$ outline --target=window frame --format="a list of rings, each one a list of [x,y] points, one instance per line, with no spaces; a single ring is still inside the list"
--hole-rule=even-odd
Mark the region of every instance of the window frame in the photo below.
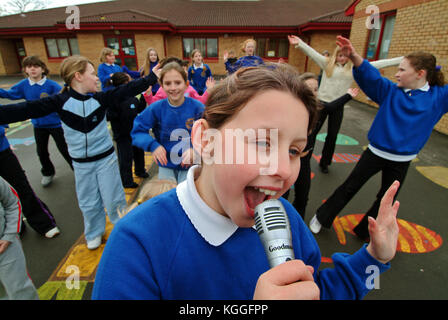
[[[258,49],[259,45],[259,42],[257,42],[261,39],[265,39],[265,51],[263,55],[258,55],[263,59],[269,61],[276,61],[279,59],[284,59],[287,63],[289,56],[289,51],[290,47],[289,42],[286,41],[287,46],[286,51],[286,56],[281,56],[277,55],[273,57],[268,56],[267,53],[269,50],[269,41],[272,39],[278,40],[282,40],[286,39],[286,37],[276,36],[272,37],[271,35],[268,35],[264,36],[260,36],[253,38],[256,42],[257,46]],[[278,41],[276,49],[275,48],[276,53],[280,53],[279,47],[280,49],[280,41]]]
[[[116,58],[117,59],[121,59],[121,67],[125,66],[125,62],[124,62],[126,58],[130,58],[135,59],[136,65],[136,70],[129,69],[133,71],[137,71],[140,70],[137,53],[137,45],[135,39],[135,35],[131,33],[122,33],[118,34],[114,33],[110,33],[106,34],[103,34],[104,46],[106,48],[108,48],[107,39],[112,38],[117,38],[119,45],[119,50],[118,54],[115,54]],[[122,42],[122,38],[127,38],[132,39],[134,47],[134,55],[126,54],[123,49]]]
[[[72,47],[70,43],[70,39],[76,39],[77,43],[79,41],[78,40],[76,36],[50,36],[48,37],[44,37],[43,40],[45,47],[48,60],[62,60],[73,55],[73,51]],[[58,57],[50,57],[49,50],[47,43],[47,39],[52,39],[56,40],[56,46],[58,53]],[[69,55],[67,56],[61,56],[60,51],[60,49],[58,44],[57,39],[65,39],[67,42],[69,51]],[[79,42],[78,44],[78,51],[79,49]],[[81,53],[76,53],[79,54]]]
[[[192,61],[191,54],[191,52],[189,56],[184,56],[186,49],[185,51],[184,39],[193,39],[193,42],[195,42],[195,39],[204,39],[205,41],[205,56],[203,53],[203,58],[204,62],[210,61],[215,62],[219,60],[219,37],[217,36],[208,36],[204,37],[190,36],[183,36],[182,39],[182,55],[184,60],[187,60]],[[216,40],[216,50],[217,54],[216,57],[209,57],[207,56],[208,48],[208,39],[212,39]],[[197,48],[193,48],[193,50],[195,49]]]
[[[376,48],[375,53],[372,58],[367,58],[367,56],[369,48],[369,41],[372,33],[374,29],[369,30],[366,41],[365,51],[364,55],[368,60],[369,61],[375,61],[379,59],[380,51],[383,45],[384,34],[386,25],[387,18],[391,16],[395,16],[396,17],[397,12],[395,11],[391,11],[389,12],[381,13],[379,17],[381,19],[380,34],[378,38],[378,42],[376,44]],[[388,55],[389,53],[389,48],[387,53]],[[395,27],[395,22],[394,24],[394,29]],[[392,29],[392,33],[393,35],[393,31]]]

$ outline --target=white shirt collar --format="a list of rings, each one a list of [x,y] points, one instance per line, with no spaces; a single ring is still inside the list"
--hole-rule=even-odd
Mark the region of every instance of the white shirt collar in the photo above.
[[[204,66],[202,62],[201,65],[197,66],[196,66],[193,62],[193,66],[195,70],[199,68],[203,68]]]
[[[32,86],[36,84],[40,85],[41,86],[45,84],[46,80],[46,76],[45,75],[42,79],[36,82],[32,80],[28,77],[29,85]]]
[[[195,178],[199,175],[200,167],[196,165],[190,168],[188,171],[186,180],[180,183],[176,188],[176,192],[181,205],[193,225],[200,235],[209,243],[214,246],[218,246],[224,243],[227,239],[231,237],[238,227],[232,220],[218,213],[208,206],[202,199],[198,193],[195,184]]]
[[[427,82],[420,88],[414,90],[420,90],[425,92],[429,91],[430,87],[428,82]],[[404,89],[405,94],[406,93],[412,90],[413,89]]]
[[[114,66],[116,64],[112,63],[114,64],[104,63],[108,66]]]

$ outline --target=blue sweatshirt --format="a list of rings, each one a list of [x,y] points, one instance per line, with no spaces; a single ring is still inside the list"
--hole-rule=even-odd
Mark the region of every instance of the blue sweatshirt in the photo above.
[[[133,145],[143,150],[152,152],[161,145],[166,149],[168,163],[165,167],[174,169],[185,170],[179,163],[174,162],[170,154],[172,150],[179,158],[182,154],[182,151],[186,151],[191,145],[190,135],[193,122],[201,117],[204,110],[204,105],[200,102],[186,96],[184,103],[180,106],[175,107],[170,104],[167,99],[160,100],[153,103],[135,118],[133,130],[131,132],[132,141]],[[177,135],[174,139],[169,138],[175,129],[180,129],[186,134],[182,137]],[[155,139],[147,132],[152,129]]]
[[[139,72],[137,71],[133,71],[129,69],[125,66],[121,67],[121,66],[115,64],[111,65],[105,64],[107,63],[103,63],[98,66],[98,76],[100,80],[102,86],[102,90],[105,91],[111,90],[115,87],[111,85],[107,85],[110,79],[110,74],[112,74],[118,72],[125,72],[130,75],[133,79],[137,79],[141,76]]]
[[[206,82],[208,78],[212,76],[211,70],[207,64],[203,64],[202,68],[195,68],[194,66],[190,66],[188,70],[188,79],[195,90],[202,95],[206,90]]]
[[[31,85],[28,78],[23,80],[16,84],[8,90],[0,89],[0,97],[9,99],[14,100],[23,99],[30,101],[39,99],[59,93],[61,90],[61,86],[54,81],[44,78],[38,83]],[[61,127],[61,122],[59,117],[57,113],[52,113],[46,116],[32,119],[31,121],[34,127],[39,128],[56,128]]]
[[[225,66],[229,74],[233,73],[239,69],[245,67],[256,67],[260,65],[263,65],[264,63],[263,59],[258,56],[254,55],[252,56],[244,56],[240,58],[235,62],[233,63],[228,62],[230,61],[226,61]]]
[[[376,148],[386,152],[398,155],[417,155],[429,138],[434,127],[443,115],[448,112],[448,85],[442,86],[431,86],[428,92],[420,90],[412,90],[407,92],[389,80],[381,76],[380,72],[375,68],[366,60],[358,67],[353,69],[354,78],[360,87],[370,99],[379,104],[379,109],[370,129],[368,133],[368,139],[371,145]]]
[[[1,152],[11,147],[5,135],[5,128],[9,127],[6,125],[0,125],[0,152]]]
[[[195,300],[199,299],[246,300],[252,299],[259,276],[269,269],[269,263],[258,235],[254,228],[240,228],[236,226],[229,237],[217,243],[211,243],[202,236],[195,225],[198,221],[192,220],[187,211],[203,210],[204,201],[191,196],[192,207],[186,206],[185,195],[181,194],[191,179],[189,170],[187,179],[174,189],[145,202],[133,210],[116,224],[106,244],[97,272],[93,291],[92,299],[134,299]],[[292,233],[292,242],[296,259],[301,259],[307,265],[313,266],[315,283],[320,287],[321,299],[361,299],[369,290],[366,285],[369,275],[366,271],[369,266],[377,266],[379,273],[387,270],[391,264],[384,265],[380,263],[369,254],[364,246],[352,255],[340,253],[336,253],[332,256],[334,267],[319,271],[321,256],[318,244],[298,213],[287,200],[280,198],[287,212],[290,221]],[[221,225],[222,219],[231,220],[213,212],[217,217],[205,218],[211,223]]]

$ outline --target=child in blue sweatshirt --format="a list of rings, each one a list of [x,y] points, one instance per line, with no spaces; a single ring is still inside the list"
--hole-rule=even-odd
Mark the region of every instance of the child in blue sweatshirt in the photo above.
[[[208,65],[203,63],[203,58],[200,50],[194,49],[191,54],[192,61],[192,65],[188,69],[188,80],[193,87],[198,93],[201,97],[207,89],[206,83],[208,78],[212,77],[212,73]]]
[[[227,72],[230,74],[234,73],[237,70],[244,67],[256,67],[264,64],[263,59],[255,55],[256,41],[252,39],[247,39],[243,44],[241,49],[246,55],[242,57],[237,60],[237,61],[232,63],[228,60],[229,56],[228,52],[224,52],[224,61]]]
[[[217,85],[208,99],[203,118],[194,122],[191,139],[194,149],[202,158],[202,165],[189,168],[187,179],[172,190],[143,203],[124,217],[116,226],[109,237],[97,271],[92,299],[250,299],[254,298],[360,299],[368,292],[366,267],[377,266],[380,272],[389,269],[388,261],[395,255],[398,236],[396,217],[398,204],[392,206],[390,197],[396,190],[396,183],[392,188],[377,220],[372,223],[372,242],[352,255],[337,253],[333,255],[334,269],[319,270],[321,255],[317,243],[298,213],[281,195],[293,184],[300,170],[300,156],[306,145],[309,127],[316,115],[317,102],[313,95],[298,78],[298,73],[287,65],[274,68],[256,68],[240,70]],[[263,246],[254,227],[254,207],[270,198],[279,198],[286,210],[291,224],[293,246],[296,260],[286,262],[268,271],[269,265]],[[234,154],[233,142],[229,140],[229,135],[243,147],[243,162],[235,161],[241,154]],[[258,156],[259,149],[270,152],[267,161],[257,157],[253,163],[247,160],[252,155]],[[243,131],[249,134],[231,134]],[[223,163],[221,157],[228,160]]]
[[[142,77],[148,75],[159,62],[159,57],[157,51],[153,48],[148,48],[146,53],[146,57],[143,66],[140,70],[140,73]],[[160,87],[158,83],[153,85],[150,89],[151,92],[154,96],[156,94]]]
[[[423,52],[415,52],[406,56],[399,65],[396,75],[397,83],[392,82],[386,78],[382,77],[379,71],[357,53],[349,40],[339,36],[337,43],[341,48],[342,52],[351,59],[354,65],[353,75],[360,88],[375,102],[379,104],[379,109],[370,129],[368,135],[369,144],[352,172],[343,184],[339,187],[335,191],[322,206],[318,208],[316,216],[312,220],[310,226],[315,233],[319,232],[322,226],[329,228],[334,219],[349,201],[372,176],[381,171],[382,175],[381,187],[373,204],[359,224],[353,229],[357,236],[364,240],[368,240],[368,218],[377,216],[382,197],[390,184],[395,180],[403,182],[410,164],[428,140],[434,127],[443,115],[448,112],[448,86],[444,84],[443,74],[436,65],[436,58],[431,54]]]
[[[170,62],[163,67],[160,77],[160,81],[163,89],[167,94],[168,98],[154,102],[144,111],[135,118],[134,122],[134,126],[131,133],[133,145],[146,151],[152,152],[153,158],[159,166],[159,171],[158,175],[159,179],[170,179],[180,182],[184,180],[189,166],[188,159],[192,155],[192,151],[190,141],[190,134],[193,122],[201,116],[205,106],[200,102],[194,99],[183,96],[187,87],[187,75],[185,69],[176,62]],[[154,137],[148,134],[150,128],[153,131]]]
[[[24,59],[22,63],[23,71],[28,77],[15,85],[9,90],[0,89],[0,97],[13,100],[24,99],[28,101],[35,100],[61,92],[61,86],[57,83],[47,78],[49,71],[45,63],[36,56],[29,56]],[[32,119],[31,121],[33,125],[37,152],[41,165],[41,172],[43,176],[41,183],[45,187],[51,183],[55,174],[55,168],[50,158],[48,150],[48,144],[50,135],[52,136],[59,151],[72,169],[73,168],[65,140],[60,119],[57,113],[52,113],[46,116]]]
[[[98,67],[98,76],[100,80],[103,91],[107,91],[113,89],[114,87],[109,85],[110,83],[110,79],[113,74],[117,72],[125,72],[130,75],[133,79],[137,79],[141,77],[140,72],[128,69],[126,65],[120,66],[115,63],[115,56],[114,51],[110,48],[103,48],[101,52],[100,59],[101,63]]]

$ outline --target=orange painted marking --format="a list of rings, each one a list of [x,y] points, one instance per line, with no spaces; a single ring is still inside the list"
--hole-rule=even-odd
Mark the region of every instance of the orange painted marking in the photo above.
[[[443,241],[440,235],[433,231],[420,225],[400,219],[397,219],[399,231],[397,247],[397,251],[408,253],[425,253],[433,251],[437,249],[442,245]],[[346,244],[346,238],[341,236],[341,229],[354,235],[353,229],[359,222],[362,218],[364,214],[350,214],[345,216],[336,218],[333,224],[337,236],[340,243],[344,245]]]

